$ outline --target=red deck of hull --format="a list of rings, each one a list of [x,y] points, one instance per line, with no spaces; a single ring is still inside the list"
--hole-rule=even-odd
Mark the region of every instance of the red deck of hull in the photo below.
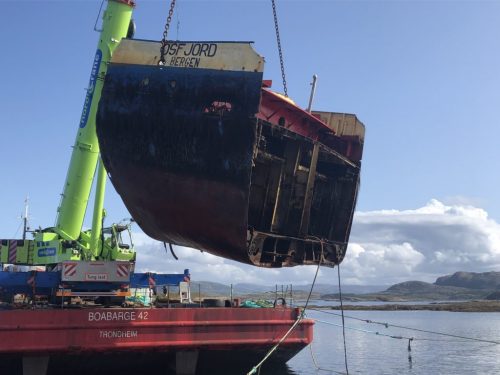
[[[100,309],[62,310],[22,310],[0,311],[0,357],[13,356],[40,355],[58,356],[63,354],[81,356],[130,352],[142,353],[155,352],[172,353],[180,351],[219,352],[236,351],[241,350],[248,354],[248,359],[253,354],[261,355],[281,339],[297,318],[298,310],[286,308],[267,308],[255,309],[233,308],[168,308],[163,309]],[[312,341],[313,331],[313,321],[304,319],[281,346],[280,362],[284,363]]]

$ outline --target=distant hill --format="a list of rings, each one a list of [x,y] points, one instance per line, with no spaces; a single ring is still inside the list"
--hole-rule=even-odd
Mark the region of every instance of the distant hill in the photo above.
[[[500,288],[500,272],[487,272],[483,273],[465,272],[457,272],[452,275],[443,276],[438,278],[435,283],[436,285],[447,286],[451,286],[467,288],[473,289],[494,290]]]
[[[420,281],[408,281],[396,284],[381,292],[363,293],[365,294],[344,293],[344,299],[348,301],[421,301],[426,300],[430,301],[437,300],[441,301],[452,300],[495,299],[500,299],[500,272],[476,273],[458,272],[452,275],[439,277],[434,284]],[[329,293],[321,295],[321,298],[327,300],[338,300],[339,297],[337,293]]]
[[[273,291],[275,290],[275,286],[269,286],[256,284],[246,283],[239,283],[234,285],[234,290],[242,294],[246,294],[263,293]]]
[[[408,281],[402,283],[396,284],[387,289],[383,294],[398,296],[411,297],[412,299],[437,300],[466,300],[478,298],[484,298],[488,293],[481,290],[474,290],[469,288],[465,288],[453,286],[444,286],[418,281]]]
[[[200,291],[202,296],[230,296],[230,286],[219,283],[207,281],[202,281],[198,282],[194,281],[191,284],[191,293],[193,297],[196,297]]]
[[[496,291],[489,294],[484,298],[487,300],[500,300],[500,291]]]
[[[500,272],[473,273],[469,272],[456,272],[456,274],[439,277],[434,284],[420,281],[408,281],[396,284],[389,287],[381,285],[342,285],[342,290],[345,300],[358,301],[378,300],[383,301],[461,300],[482,299],[500,299]],[[233,284],[233,296],[257,299],[273,299],[276,286],[245,283]],[[202,296],[229,296],[231,288],[229,285],[207,281],[191,282],[191,289],[193,296],[196,296],[200,287]],[[333,284],[316,284],[312,299],[338,300],[338,286]],[[305,299],[311,287],[310,283],[305,285],[293,285],[293,294],[296,299]],[[278,293],[281,293],[281,283],[278,287]],[[288,286],[284,284],[284,292]]]
[[[191,284],[191,293],[196,296],[200,287],[203,296],[229,296],[231,287],[225,284],[207,281],[193,281]],[[250,296],[272,294],[276,291],[276,285],[264,285],[245,283],[233,284],[233,296],[239,296],[252,295]],[[342,289],[343,293],[352,293],[356,294],[377,292],[385,290],[388,286],[380,285],[342,285]],[[338,286],[333,284],[316,284],[314,288],[314,298],[318,298],[320,294],[332,293],[338,291]],[[292,285],[293,293],[298,297],[305,295],[310,291],[311,284],[303,285]],[[278,286],[278,292],[281,293],[281,283]],[[287,291],[287,285],[283,285],[284,291]]]
[[[385,290],[389,285],[347,285],[342,285],[342,293],[350,293],[355,294],[372,293],[379,292]],[[332,293],[338,292],[338,285],[328,284],[315,284],[314,291],[321,294]],[[309,292],[311,284],[305,285],[293,285],[294,290],[297,290]]]
[[[465,288],[446,286],[440,286],[429,283],[418,281],[409,281],[396,284],[381,292],[376,293],[358,294],[344,294],[343,296],[345,301],[390,301],[394,302],[399,301],[430,301],[437,300],[441,301],[450,300],[462,300],[481,299],[485,298],[488,292],[481,290],[476,290]],[[321,298],[327,300],[338,300],[338,294],[323,294]]]

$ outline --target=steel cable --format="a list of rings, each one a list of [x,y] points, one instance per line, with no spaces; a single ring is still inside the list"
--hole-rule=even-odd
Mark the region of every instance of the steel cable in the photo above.
[[[297,325],[301,322],[305,315],[306,310],[308,306],[316,281],[322,261],[323,257],[323,242],[324,241],[320,240],[321,248],[321,252],[319,261],[307,299],[305,304],[301,312],[294,323],[281,339],[269,351],[260,362],[251,369],[246,375],[251,375],[260,373],[260,368],[264,363],[277,349],[281,344],[293,331]]]
[[[500,344],[500,341],[482,339],[460,335],[452,334],[448,333],[417,328],[404,326],[400,325],[366,319],[345,315],[345,318],[351,319],[364,322],[370,324],[384,325],[387,328],[391,327],[396,328],[437,335],[462,339],[468,341],[473,341],[487,343],[496,344]],[[330,311],[326,311],[321,309],[309,308],[311,310],[321,312],[326,314],[338,316],[342,316],[342,314],[335,313]],[[431,341],[431,339],[423,339],[415,339],[418,340],[426,340]]]
[[[273,12],[275,29],[278,49],[279,56],[280,62],[284,93],[285,97],[288,97],[287,88],[286,78],[285,74],[284,61],[281,44],[280,36],[279,31],[279,27],[277,14],[275,0],[271,0],[272,4],[272,8]]]

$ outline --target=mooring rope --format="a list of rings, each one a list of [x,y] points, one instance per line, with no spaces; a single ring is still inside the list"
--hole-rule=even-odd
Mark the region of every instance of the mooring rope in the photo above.
[[[305,304],[296,320],[290,328],[285,334],[269,351],[260,362],[251,369],[246,375],[252,375],[260,373],[260,368],[271,355],[276,351],[283,341],[289,336],[304,317],[314,288],[319,271],[323,258],[323,242],[324,241],[320,240],[321,248],[321,252],[317,267],[310,290]]]
[[[343,325],[318,319],[312,318],[310,319],[312,319],[316,322],[333,326],[361,332],[366,333],[373,334],[378,336],[382,336],[395,339],[405,339],[405,340],[409,339],[413,340],[415,338],[411,337],[407,337],[399,335],[392,335],[383,333],[376,331],[367,330],[360,328],[347,326],[343,326]]]
[[[340,374],[344,375],[346,373],[341,372],[331,369],[324,368],[319,366],[317,362],[314,354],[312,342],[309,346],[311,357],[314,365],[317,371],[322,371],[329,372],[333,373]]]
[[[390,323],[386,322],[381,322],[368,319],[365,319],[347,315],[344,315],[346,318],[364,322],[370,324],[374,324],[381,325],[387,328],[391,327],[396,328],[410,330],[412,331],[426,333],[461,339],[467,341],[472,341],[485,343],[496,344],[496,345],[500,344],[500,341],[482,339],[460,335],[452,334],[444,332],[435,331],[405,326]],[[310,308],[308,309],[331,315],[342,316],[342,314],[332,312],[314,308]],[[415,340],[424,341],[432,341],[432,339],[420,338],[421,339],[415,338]]]
[[[471,339],[474,341],[479,341],[482,343],[497,343],[494,341],[471,338],[465,339],[456,340],[436,339],[425,338],[411,337],[400,335],[393,335],[384,333],[377,331],[373,331],[355,327],[346,326],[342,324],[339,324],[314,318],[310,318],[317,323],[319,323],[337,327],[344,329],[357,331],[359,332],[400,340],[404,340],[408,342],[408,360],[411,366],[412,361],[412,357],[411,353],[412,349],[411,344],[414,341],[425,341],[438,342],[457,343],[470,342]],[[311,343],[309,346],[311,355],[312,361],[317,371],[323,371],[340,374],[348,374],[331,369],[327,369],[319,366],[316,360]],[[425,331],[428,332],[436,333],[432,331]],[[459,335],[451,335],[455,337]]]
[[[349,373],[348,369],[347,352],[345,333],[345,323],[344,314],[343,303],[341,286],[340,267],[340,263],[337,267],[338,279],[339,297],[341,309],[342,323],[343,338],[344,352],[344,357],[346,373],[348,375]]]

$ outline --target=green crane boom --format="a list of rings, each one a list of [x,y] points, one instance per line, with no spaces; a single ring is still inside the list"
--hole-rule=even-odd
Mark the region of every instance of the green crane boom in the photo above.
[[[99,147],[96,131],[95,117],[108,64],[115,49],[123,38],[128,36],[134,4],[133,0],[108,0],[107,7],[103,14],[102,28],[95,56],[93,61],[89,83],[60,203],[55,227],[36,231],[33,240],[1,240],[0,253],[0,263],[7,263],[31,265],[54,265],[66,260],[112,260],[135,261],[134,247],[123,244],[121,235],[129,226],[113,225],[109,228],[102,228],[104,211],[103,206],[106,177],[106,173],[99,159]],[[98,165],[98,174],[92,226],[91,231],[81,231],[85,216],[96,170]]]
[[[81,232],[92,184],[99,155],[99,148],[95,125],[95,117],[107,68],[108,63],[114,50],[122,38],[127,35],[132,13],[132,6],[122,1],[110,0],[103,16],[103,26],[92,67],[90,79],[77,134],[58,212],[56,231],[63,238],[69,240],[75,240],[79,238]]]

